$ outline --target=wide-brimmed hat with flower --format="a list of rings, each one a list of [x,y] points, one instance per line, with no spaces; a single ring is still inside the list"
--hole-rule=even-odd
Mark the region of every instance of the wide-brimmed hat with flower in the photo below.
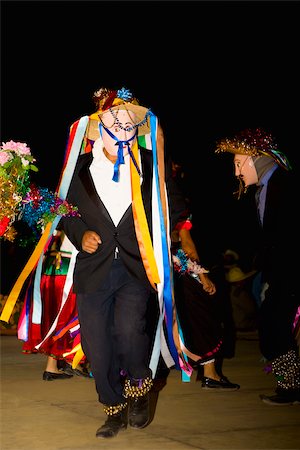
[[[137,128],[139,137],[150,133],[149,117],[150,109],[139,104],[139,102],[128,89],[124,87],[118,90],[113,90],[103,87],[94,92],[93,99],[97,108],[97,114],[100,120],[105,113],[110,112],[111,114],[111,123],[110,127],[118,123],[118,110],[124,110],[128,111],[130,117],[130,112],[134,114],[134,118],[132,115],[133,128]]]
[[[234,137],[220,139],[217,143],[215,153],[222,153],[227,152],[235,154],[247,155],[252,157],[267,156],[272,158],[282,167],[287,170],[291,170],[291,166],[285,154],[277,149],[277,145],[272,135],[261,128],[257,128],[255,129],[246,129],[238,133]]]

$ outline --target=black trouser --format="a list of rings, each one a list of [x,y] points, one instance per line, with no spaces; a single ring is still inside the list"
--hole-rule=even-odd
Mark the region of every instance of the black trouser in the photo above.
[[[139,281],[131,276],[126,269],[121,259],[115,259],[106,280],[96,293],[88,294],[77,294],[77,303],[81,334],[81,342],[83,350],[90,364],[100,402],[106,405],[117,405],[126,401],[123,395],[123,387],[119,371],[124,369],[130,378],[143,379],[151,376],[151,371],[149,367],[149,339],[145,330],[147,304],[151,291]]]
[[[292,349],[297,350],[297,345],[293,331],[293,323],[299,303],[299,299],[291,289],[287,280],[282,276],[276,280],[270,281],[268,289],[266,290],[265,297],[260,307],[259,316],[259,333],[260,349],[263,356],[268,360],[272,360],[286,354]]]

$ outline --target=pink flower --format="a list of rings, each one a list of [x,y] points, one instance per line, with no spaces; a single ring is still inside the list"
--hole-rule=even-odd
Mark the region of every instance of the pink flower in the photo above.
[[[11,140],[11,141],[4,143],[2,143],[2,149],[12,151],[19,155],[30,155],[30,148],[26,146],[28,145],[26,143],[16,142],[15,142]]]
[[[19,142],[17,143],[18,147],[18,151],[15,152],[19,154],[20,155],[30,155],[31,151],[30,153],[30,149],[29,146],[28,148],[26,143],[21,143]]]
[[[29,163],[29,161],[24,158],[21,158],[22,164],[24,167],[28,165]]]
[[[0,163],[1,167],[3,165],[11,159],[12,159],[12,157],[10,153],[6,152],[0,151]]]

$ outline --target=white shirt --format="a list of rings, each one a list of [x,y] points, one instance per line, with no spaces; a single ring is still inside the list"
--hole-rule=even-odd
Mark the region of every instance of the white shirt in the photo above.
[[[103,143],[101,137],[95,141],[92,152],[94,158],[90,168],[90,172],[97,192],[110,215],[115,226],[117,226],[122,217],[132,202],[130,167],[130,156],[128,153],[124,158],[125,164],[121,164],[119,167],[119,181],[117,182],[112,180],[114,169],[114,164],[105,155],[103,151]]]

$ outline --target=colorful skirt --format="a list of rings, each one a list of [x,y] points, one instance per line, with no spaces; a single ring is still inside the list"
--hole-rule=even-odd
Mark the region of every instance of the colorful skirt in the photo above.
[[[60,264],[57,266],[57,256],[49,256],[45,259],[41,281],[41,295],[42,305],[41,324],[34,324],[32,319],[33,305],[33,290],[34,274],[32,274],[26,290],[24,303],[18,326],[17,328],[24,327],[24,320],[26,325],[25,337],[22,349],[23,353],[35,353],[40,352],[58,359],[64,359],[63,354],[71,351],[80,340],[78,318],[76,304],[76,296],[71,289],[63,306],[61,307],[66,276],[70,261],[70,257],[61,257]],[[48,336],[49,331],[55,321],[57,322],[54,328]]]

